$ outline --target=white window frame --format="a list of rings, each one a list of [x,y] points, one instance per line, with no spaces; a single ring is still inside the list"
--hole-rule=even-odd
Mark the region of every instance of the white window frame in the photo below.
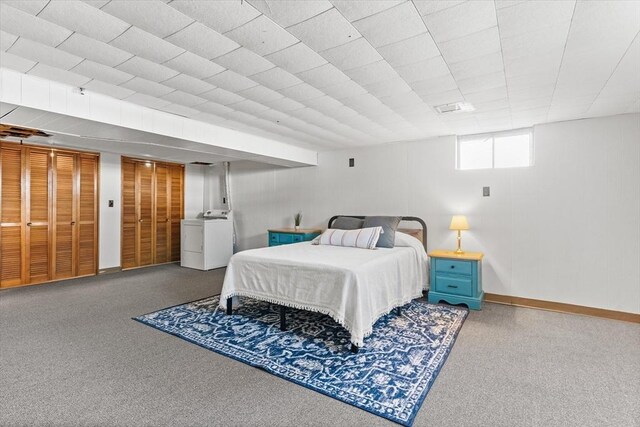
[[[520,128],[511,130],[487,133],[457,136],[456,140],[455,169],[463,171],[472,170],[507,169],[516,168],[521,168],[534,166],[534,135],[533,128]],[[495,137],[504,137],[516,135],[524,135],[529,133],[529,164],[525,166],[517,166],[495,167]],[[469,140],[488,139],[491,138],[491,166],[486,168],[461,169],[460,164],[460,156],[461,154],[460,143]]]

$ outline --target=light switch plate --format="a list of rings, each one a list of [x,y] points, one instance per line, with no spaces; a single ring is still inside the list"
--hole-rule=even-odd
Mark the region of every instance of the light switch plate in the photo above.
[[[483,188],[483,197],[489,197],[490,195],[490,187],[486,186],[484,187]]]

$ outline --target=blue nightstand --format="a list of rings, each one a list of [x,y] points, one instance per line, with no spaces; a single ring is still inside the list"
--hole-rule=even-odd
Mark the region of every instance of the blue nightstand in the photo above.
[[[454,252],[438,250],[428,254],[431,259],[430,288],[427,299],[431,303],[436,303],[443,301],[453,304],[466,304],[470,309],[481,310],[484,293],[482,289],[482,263],[483,253],[467,252],[458,255]]]
[[[301,229],[297,230],[293,229],[268,229],[269,246],[276,246],[307,241],[313,240],[316,237],[322,233],[322,230],[316,229]]]

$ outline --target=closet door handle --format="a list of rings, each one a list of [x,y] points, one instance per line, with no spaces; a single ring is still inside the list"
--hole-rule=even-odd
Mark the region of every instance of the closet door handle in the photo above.
[[[170,218],[166,218],[166,222],[170,222]]]
[[[141,223],[143,222],[143,219],[141,219],[137,220]]]
[[[32,226],[32,222],[29,222],[25,225],[29,226]]]
[[[69,224],[73,226],[77,223],[74,221],[73,221]]]

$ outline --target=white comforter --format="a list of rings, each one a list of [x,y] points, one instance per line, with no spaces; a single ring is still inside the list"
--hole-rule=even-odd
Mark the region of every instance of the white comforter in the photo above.
[[[378,318],[395,308],[403,305],[420,296],[427,283],[427,263],[425,250],[418,239],[397,231],[395,249],[379,248],[372,250],[322,245],[312,245],[308,242],[243,251],[234,255],[228,264],[220,299],[220,307],[224,309],[227,298],[234,296],[245,296],[286,306],[328,314],[350,332],[352,344],[362,346],[365,337],[371,334],[373,325]]]

